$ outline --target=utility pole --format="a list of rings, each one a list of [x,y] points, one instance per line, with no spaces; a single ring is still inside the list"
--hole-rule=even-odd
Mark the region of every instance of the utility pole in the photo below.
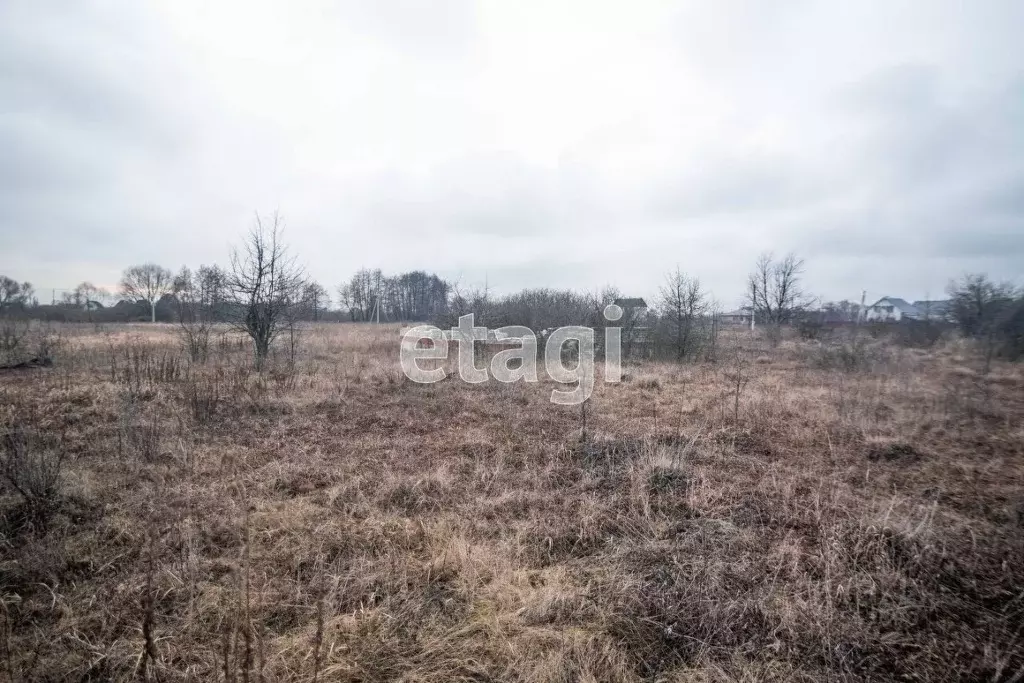
[[[862,318],[865,316],[865,308],[866,290],[862,290],[861,303],[857,315],[853,336],[854,343],[856,341],[861,323]]]
[[[751,306],[750,329],[752,333],[755,328],[755,323],[757,300],[757,285],[753,283],[753,294],[751,302]]]

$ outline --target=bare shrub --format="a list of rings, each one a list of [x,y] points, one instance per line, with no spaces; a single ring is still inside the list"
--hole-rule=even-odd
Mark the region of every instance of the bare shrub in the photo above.
[[[925,320],[921,321],[911,320],[905,320],[894,326],[892,333],[892,341],[901,346],[911,348],[931,348],[941,339],[948,326],[934,321]]]
[[[827,334],[828,330],[821,321],[812,319],[803,319],[797,325],[797,329],[801,339],[812,341],[816,341],[824,338]]]
[[[3,450],[0,454],[0,473],[13,490],[22,497],[26,521],[31,525],[45,528],[50,518],[60,507],[63,499],[62,490],[62,471],[65,455],[62,439],[48,438],[20,424],[13,424],[3,436]]]
[[[218,376],[209,377],[192,375],[184,384],[183,388],[185,401],[195,422],[199,424],[208,424],[214,419],[221,401],[221,383]]]
[[[983,274],[967,274],[958,282],[950,283],[947,291],[951,298],[950,313],[964,335],[975,339],[984,361],[984,370],[986,374],[991,370],[993,359],[1000,356],[1013,360],[1019,360],[1024,353],[1024,291],[1019,290],[1010,283],[995,283]]]
[[[111,381],[121,385],[121,389],[135,398],[151,395],[159,384],[169,384],[176,383],[185,376],[187,369],[179,354],[165,351],[157,353],[148,345],[138,338],[130,340],[119,346],[110,346],[110,373]]]
[[[226,274],[217,266],[201,266],[195,273],[184,267],[174,279],[174,291],[178,309],[178,319],[180,334],[187,353],[192,363],[205,363],[209,353],[210,338],[213,327],[222,314],[226,284]]]
[[[814,360],[816,366],[822,369],[836,369],[848,372],[860,370],[866,368],[867,358],[863,344],[822,345],[818,347]]]
[[[0,316],[0,364],[9,365],[26,364],[32,366],[48,367],[53,365],[63,342],[60,330],[49,323],[28,320],[24,315],[7,313]]]
[[[55,361],[58,354],[64,345],[64,340],[59,328],[56,328],[49,324],[43,324],[38,330],[33,340],[34,352],[34,357],[38,359],[45,365],[52,365]]]
[[[750,381],[750,377],[746,367],[741,363],[737,363],[733,369],[723,373],[723,377],[728,384],[733,401],[733,422],[737,424],[739,416],[739,409],[740,399],[744,389]]]
[[[849,342],[834,344],[821,344],[815,348],[811,358],[813,366],[821,369],[832,370],[838,370],[849,373],[870,371],[883,366],[891,360],[891,355],[887,350],[884,343],[876,342],[868,343],[862,340],[855,339]]]
[[[137,458],[143,462],[151,463],[157,461],[161,455],[162,441],[162,431],[159,424],[155,421],[141,416],[141,407],[137,400],[129,394],[124,394],[122,398],[122,404],[118,424],[118,453],[122,458],[126,456]]]
[[[0,358],[0,362],[17,362],[24,353],[26,337],[28,333],[30,324],[26,318],[12,315],[2,315],[0,319],[0,353],[4,354]]]

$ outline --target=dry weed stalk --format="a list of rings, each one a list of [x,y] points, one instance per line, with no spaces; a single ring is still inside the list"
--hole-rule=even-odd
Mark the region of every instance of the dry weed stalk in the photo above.
[[[155,669],[159,660],[154,634],[156,602],[156,589],[154,585],[156,570],[155,548],[156,542],[156,532],[151,527],[149,535],[149,544],[146,574],[146,581],[141,601],[142,613],[142,623],[141,628],[143,639],[143,647],[139,657],[138,671],[140,681],[150,681],[150,665],[154,666],[153,677],[158,683],[161,679],[159,673]]]

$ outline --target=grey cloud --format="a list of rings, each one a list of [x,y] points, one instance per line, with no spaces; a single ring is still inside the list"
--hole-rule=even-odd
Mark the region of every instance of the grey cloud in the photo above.
[[[76,130],[85,140],[118,138],[122,145],[126,138],[168,150],[189,140],[179,125],[180,107],[174,100],[184,93],[175,92],[177,73],[172,59],[160,51],[166,45],[159,33],[129,9],[120,20],[89,11],[89,5],[67,5],[63,12],[48,12],[32,4],[8,4],[0,12],[6,15],[0,23],[0,88],[4,93],[9,115],[30,118],[52,127]]]
[[[823,98],[825,112],[832,117],[837,131],[826,155],[791,149],[770,154],[734,152],[727,141],[715,157],[715,149],[656,186],[647,207],[663,220],[710,230],[712,217],[747,226],[729,230],[730,240],[740,236],[740,246],[768,233],[776,250],[800,250],[815,260],[869,255],[881,271],[913,259],[968,259],[1009,276],[1021,272],[1019,261],[1024,249],[1024,191],[1024,129],[1019,126],[1020,101],[1024,101],[1024,89],[1016,79],[965,99],[949,98],[942,70],[920,65],[899,65],[876,72]]]
[[[175,250],[156,246],[168,239],[165,221],[174,221],[168,207],[193,190],[183,191],[175,182],[196,143],[192,132],[195,122],[189,101],[192,94],[161,30],[134,7],[123,7],[123,13],[101,12],[96,4],[68,2],[60,13],[34,4],[7,3],[0,10],[0,91],[4,106],[0,121],[0,232],[7,241],[17,235],[17,253],[22,262],[78,264],[95,272],[51,275],[41,286],[69,287],[80,279],[111,280],[127,261],[152,259]]]
[[[993,215],[1005,217],[1011,220],[1015,219],[1019,220],[1024,214],[1024,161],[1022,161],[1022,168],[1017,172],[1002,180],[993,183],[984,193],[981,209],[986,207]]]
[[[491,152],[457,158],[429,168],[427,172],[414,175],[397,168],[365,180],[366,187],[359,190],[361,197],[360,220],[395,236],[407,236],[426,231],[446,235],[455,240],[467,236],[484,236],[498,240],[538,237],[551,233],[577,233],[599,221],[606,210],[604,199],[592,185],[593,181],[576,173],[573,169],[552,169],[529,163],[520,157],[511,153]]]
[[[877,184],[897,193],[923,186],[932,187],[950,181],[968,181],[979,173],[986,176],[1010,168],[1011,172],[1019,172],[1017,156],[1024,148],[1024,131],[1007,101],[1006,91],[978,93],[972,101],[945,102],[942,96],[940,75],[935,69],[900,68],[878,75],[850,90],[855,96],[845,114],[847,118],[865,120],[870,129],[859,143],[860,164],[874,168]],[[1008,85],[1008,91],[1024,97],[1024,88],[1015,82]]]
[[[364,112],[359,97],[327,100],[319,120],[300,108],[283,124],[208,74],[203,59],[216,60],[220,43],[198,57],[188,42],[145,8],[106,13],[100,4],[68,4],[60,15],[26,3],[0,6],[0,235],[6,247],[1,272],[24,279],[67,278],[40,286],[72,286],[81,279],[111,277],[131,262],[159,259],[171,267],[223,258],[226,243],[246,228],[253,211],[280,209],[289,223],[289,237],[315,277],[332,286],[361,265],[428,268],[507,291],[522,286],[597,286],[609,281],[641,296],[656,292],[662,271],[677,264],[703,277],[727,305],[739,295],[745,272],[761,248],[805,253],[818,291],[846,295],[864,279],[912,299],[969,266],[991,269],[996,277],[1017,277],[1024,248],[1024,55],[1003,26],[1018,10],[1007,4],[966,10],[963,25],[933,19],[917,28],[914,17],[930,18],[931,3],[910,3],[898,12],[899,32],[917,40],[891,41],[863,9],[843,10],[804,0],[778,8],[742,0],[704,5],[683,3],[666,29],[653,32],[650,41],[669,41],[656,60],[628,66],[664,91],[664,111],[633,112],[591,136],[562,142],[572,127],[545,129],[545,114],[558,118],[559,83],[533,90],[539,71],[518,73],[509,59],[498,73],[522,80],[523,116],[539,127],[537,143],[501,110],[500,86],[487,81],[488,31],[502,30],[491,5],[455,0],[428,9],[410,0],[392,3],[341,3],[318,19],[373,46],[374,62],[410,76],[400,84],[380,81],[339,45],[334,80],[302,85],[346,91],[351,78],[370,95],[404,87],[395,103],[423,103],[426,110]],[[677,136],[705,106],[719,113],[699,140]],[[409,151],[390,139],[421,141],[408,131],[442,138]],[[697,89],[692,102],[669,97],[681,82]],[[259,76],[230,61],[222,77]],[[859,30],[877,33],[863,48],[849,35]],[[570,29],[559,47],[571,55],[575,43]],[[615,41],[610,29],[608,49],[628,60]],[[245,31],[244,12],[231,30]]]
[[[657,215],[670,218],[703,218],[724,214],[746,214],[783,210],[797,205],[822,201],[832,191],[822,177],[796,160],[782,155],[765,156],[756,153],[742,154],[738,153],[720,154],[716,158],[713,153],[699,157],[691,166],[654,186],[649,201],[649,208]]]
[[[860,199],[839,213],[823,216],[818,230],[808,229],[808,248],[819,254],[864,254],[888,258],[985,257],[1006,274],[1012,271],[1024,248],[1024,202],[1020,199],[1024,181],[1024,169],[1019,152],[1024,148],[1024,134],[1006,92],[1024,93],[1018,81],[971,101],[944,103],[940,95],[941,78],[933,69],[901,69],[873,78],[851,90],[855,96],[848,116],[863,119],[865,107],[871,112],[868,132],[858,139],[849,174],[850,195]]]

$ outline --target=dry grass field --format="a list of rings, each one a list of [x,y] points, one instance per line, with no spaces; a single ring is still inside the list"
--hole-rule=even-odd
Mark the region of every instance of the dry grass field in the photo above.
[[[717,364],[631,364],[621,385],[598,382],[586,412],[549,403],[550,383],[468,385],[456,380],[414,385],[397,368],[397,326],[324,325],[305,331],[297,363],[278,358],[257,375],[245,341],[220,335],[206,365],[189,366],[172,325],[66,326],[55,366],[0,374],[0,416],[5,474],[0,502],[0,679],[15,681],[735,681],[1020,680],[1024,673],[1024,379],[1022,367],[998,364],[987,377],[977,373],[971,349],[954,339],[922,351],[871,339],[855,369],[845,368],[840,349],[788,338],[776,348],[742,330],[727,335]]]

